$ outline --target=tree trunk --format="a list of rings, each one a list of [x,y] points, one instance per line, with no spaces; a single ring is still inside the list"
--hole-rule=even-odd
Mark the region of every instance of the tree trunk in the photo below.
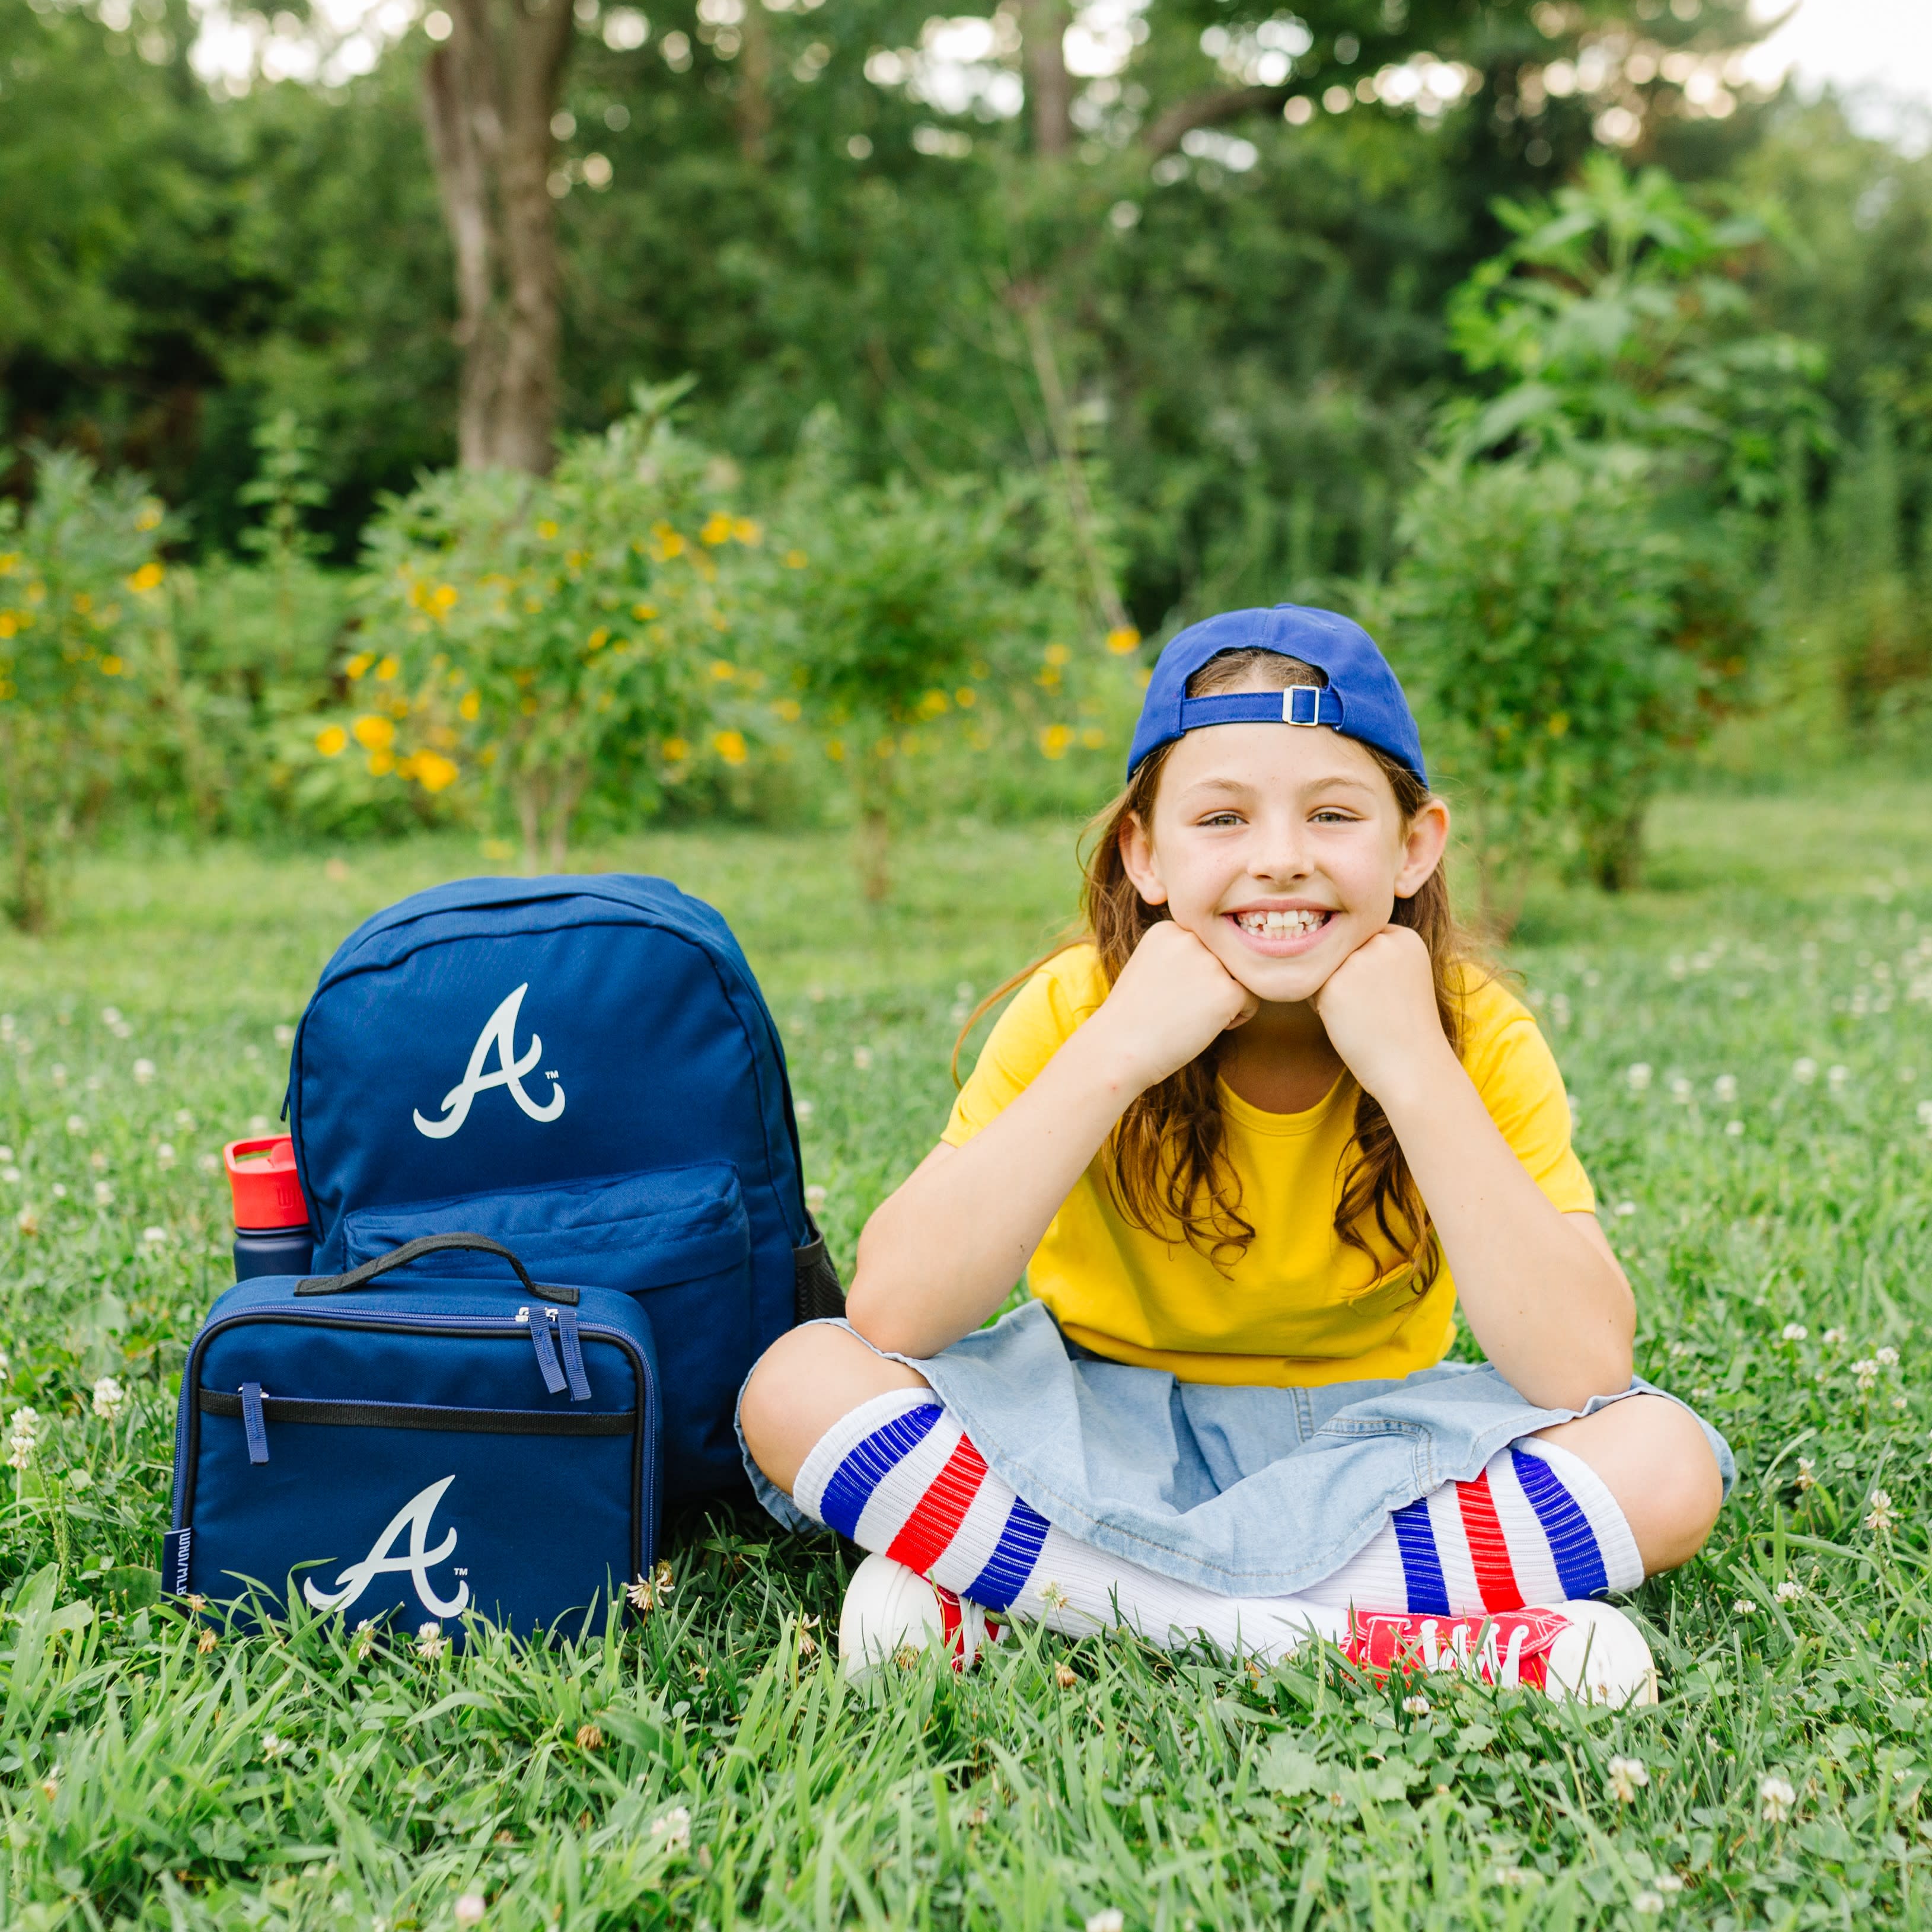
[[[550,128],[574,34],[571,0],[451,0],[452,33],[425,62],[424,106],[428,139],[455,257],[456,339],[464,353],[458,422],[458,460],[464,467],[504,466],[544,474],[553,462],[560,332],[555,204],[548,186],[554,144]]]
[[[1074,144],[1074,129],[1071,116],[1072,83],[1065,62],[1064,40],[1070,16],[1066,0],[1021,0],[1020,10],[1026,85],[1034,152],[1042,157],[1060,157],[1069,152]]]

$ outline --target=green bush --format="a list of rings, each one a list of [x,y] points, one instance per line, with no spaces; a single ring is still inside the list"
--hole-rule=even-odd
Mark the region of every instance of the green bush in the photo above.
[[[508,803],[520,835],[525,868],[562,866],[573,822],[592,787],[622,789],[633,813],[649,810],[704,759],[741,766],[749,756],[762,672],[743,670],[728,655],[735,616],[730,573],[734,555],[762,542],[760,526],[729,508],[736,470],[675,431],[666,414],[674,391],[639,392],[635,410],[607,430],[570,443],[548,478],[504,471],[452,471],[428,478],[409,497],[389,500],[368,532],[361,600],[363,647],[346,664],[351,706],[315,734],[316,751],[432,801],[477,784]]]
[[[1675,601],[1685,578],[1682,550],[1654,525],[1642,472],[1520,458],[1484,466],[1438,462],[1410,500],[1402,529],[1408,552],[1394,587],[1403,674],[1430,716],[1436,765],[1462,799],[1488,920],[1505,932],[1519,913],[1530,862],[1566,847],[1600,885],[1628,884],[1636,870],[1644,813],[1671,747],[1696,735],[1706,670],[1674,638]]]
[[[137,477],[100,478],[86,460],[68,452],[43,452],[38,455],[35,496],[24,513],[12,500],[0,498],[0,787],[4,787],[8,867],[0,901],[10,920],[28,930],[43,927],[51,910],[59,861],[83,825],[97,820],[125,784],[150,735],[154,705],[178,694],[179,681],[164,614],[166,571],[157,555],[164,514]]]

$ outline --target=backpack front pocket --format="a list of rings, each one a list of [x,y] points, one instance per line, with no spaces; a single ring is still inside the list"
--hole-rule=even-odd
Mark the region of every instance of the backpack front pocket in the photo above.
[[[513,1248],[536,1276],[615,1290],[638,1297],[649,1316],[656,1341],[662,1386],[664,1492],[668,1499],[726,1486],[739,1479],[740,1465],[732,1423],[736,1390],[753,1353],[751,1231],[734,1167],[722,1162],[356,1210],[344,1218],[342,1265],[352,1268],[417,1235],[463,1230],[488,1234]],[[437,1255],[431,1264],[437,1274],[490,1274],[489,1257]]]

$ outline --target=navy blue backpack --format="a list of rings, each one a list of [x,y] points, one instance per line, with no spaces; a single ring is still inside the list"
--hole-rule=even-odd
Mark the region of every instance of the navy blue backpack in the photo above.
[[[417,894],[370,919],[341,945],[324,970],[296,1033],[287,1100],[296,1162],[317,1240],[311,1270],[319,1276],[354,1269],[419,1236],[452,1232],[479,1232],[509,1246],[536,1279],[632,1296],[654,1332],[662,1396],[662,1495],[670,1501],[742,1483],[731,1418],[736,1390],[759,1353],[800,1319],[843,1312],[838,1279],[804,1202],[797,1133],[782,1045],[738,944],[716,911],[661,878],[611,874],[461,880]],[[501,1262],[460,1252],[435,1257],[437,1275],[501,1280]]]

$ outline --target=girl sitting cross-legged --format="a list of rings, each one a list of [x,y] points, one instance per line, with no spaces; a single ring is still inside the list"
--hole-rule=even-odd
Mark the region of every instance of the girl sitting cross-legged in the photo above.
[[[740,1429],[760,1497],[782,1522],[830,1526],[872,1552],[848,1592],[840,1648],[854,1666],[934,1641],[970,1662],[992,1612],[1073,1632],[1126,1624],[1154,1642],[1277,1657],[1316,1634],[1372,1666],[1458,1661],[1502,1680],[1618,1700],[1654,1694],[1649,1652],[1631,1621],[1597,1600],[1688,1560],[1705,1541],[1733,1472],[1727,1445],[1688,1408],[1632,1376],[1632,1292],[1595,1218],[1558,1070],[1531,1014],[1460,946],[1442,868],[1449,813],[1429,790],[1416,727],[1396,677],[1366,633],[1334,613],[1286,605],[1216,616],[1178,634],[1152,675],[1121,794],[1102,817],[1085,884],[1086,935],[1033,970],[996,1026],[935,1147],[866,1225],[845,1320],[801,1327],[764,1354],[742,1391]],[[1459,1307],[1484,1361],[1444,1363]],[[1034,1299],[986,1328],[1023,1269]]]

